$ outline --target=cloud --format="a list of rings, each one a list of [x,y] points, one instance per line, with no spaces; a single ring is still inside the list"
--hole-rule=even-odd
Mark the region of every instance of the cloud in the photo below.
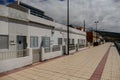
[[[81,26],[83,25],[83,21],[86,20],[86,23],[87,27],[93,27],[93,28],[95,27],[95,23],[93,23],[97,20],[99,20],[98,29],[103,29],[107,31],[118,32],[120,32],[120,24],[119,26],[120,22],[120,0],[70,0],[70,24],[77,25],[81,25]],[[66,24],[67,19],[66,18],[66,14],[67,14],[66,12],[67,8],[66,4],[67,4],[66,0],[62,1],[58,0],[20,0],[22,1],[33,6],[42,10],[45,11],[46,15],[47,15],[55,19],[55,21],[63,24]]]
[[[120,2],[120,0],[112,0],[115,2]]]

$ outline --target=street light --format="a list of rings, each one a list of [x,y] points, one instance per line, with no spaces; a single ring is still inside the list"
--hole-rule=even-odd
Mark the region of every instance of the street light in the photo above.
[[[69,0],[67,0],[67,50],[69,56]]]
[[[96,27],[96,32],[97,30],[97,25],[99,22],[100,21],[95,21]]]
[[[95,21],[96,27],[96,43],[97,41],[97,26],[99,25],[96,25],[100,22],[99,21]]]
[[[69,12],[70,8],[69,10],[70,6],[69,8],[70,4],[69,0],[67,0],[67,55],[69,55],[69,42],[70,44],[69,37]],[[66,1],[64,0],[59,0],[62,1]]]

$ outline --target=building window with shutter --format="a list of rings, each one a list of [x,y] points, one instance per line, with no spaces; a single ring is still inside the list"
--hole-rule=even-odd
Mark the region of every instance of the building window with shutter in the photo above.
[[[33,48],[38,47],[38,37],[34,36],[31,36],[30,39],[30,47]]]
[[[44,47],[50,47],[50,37],[44,37],[43,35],[42,39],[42,43],[41,46]]]
[[[73,45],[75,41],[73,40],[75,39],[72,39],[72,43]]]
[[[66,45],[67,43],[67,38],[64,38],[64,41]]]
[[[62,38],[58,38],[58,45],[62,45]]]
[[[8,35],[0,35],[0,49],[8,49]]]

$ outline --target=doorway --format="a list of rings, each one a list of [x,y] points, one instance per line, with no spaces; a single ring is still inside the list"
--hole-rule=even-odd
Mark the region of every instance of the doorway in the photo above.
[[[27,56],[27,52],[26,48],[27,48],[26,36],[17,36],[17,50],[18,54],[17,55],[18,57],[22,57]]]

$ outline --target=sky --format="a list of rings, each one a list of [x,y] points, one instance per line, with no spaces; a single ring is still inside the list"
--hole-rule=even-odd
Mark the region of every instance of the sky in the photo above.
[[[6,4],[14,2],[16,0],[0,0],[0,4]]]
[[[83,26],[84,19],[86,22],[86,26],[87,28],[91,28],[95,29],[95,25],[96,26],[94,22],[97,21],[99,21],[98,26],[98,30],[101,30],[115,32],[120,32],[120,0],[70,0],[70,24],[78,26]],[[66,0],[20,0],[23,2],[33,6],[46,12],[45,13],[45,14],[51,17],[57,22],[62,24],[66,24],[67,20],[66,13],[67,15],[67,7],[66,3],[67,4]]]

